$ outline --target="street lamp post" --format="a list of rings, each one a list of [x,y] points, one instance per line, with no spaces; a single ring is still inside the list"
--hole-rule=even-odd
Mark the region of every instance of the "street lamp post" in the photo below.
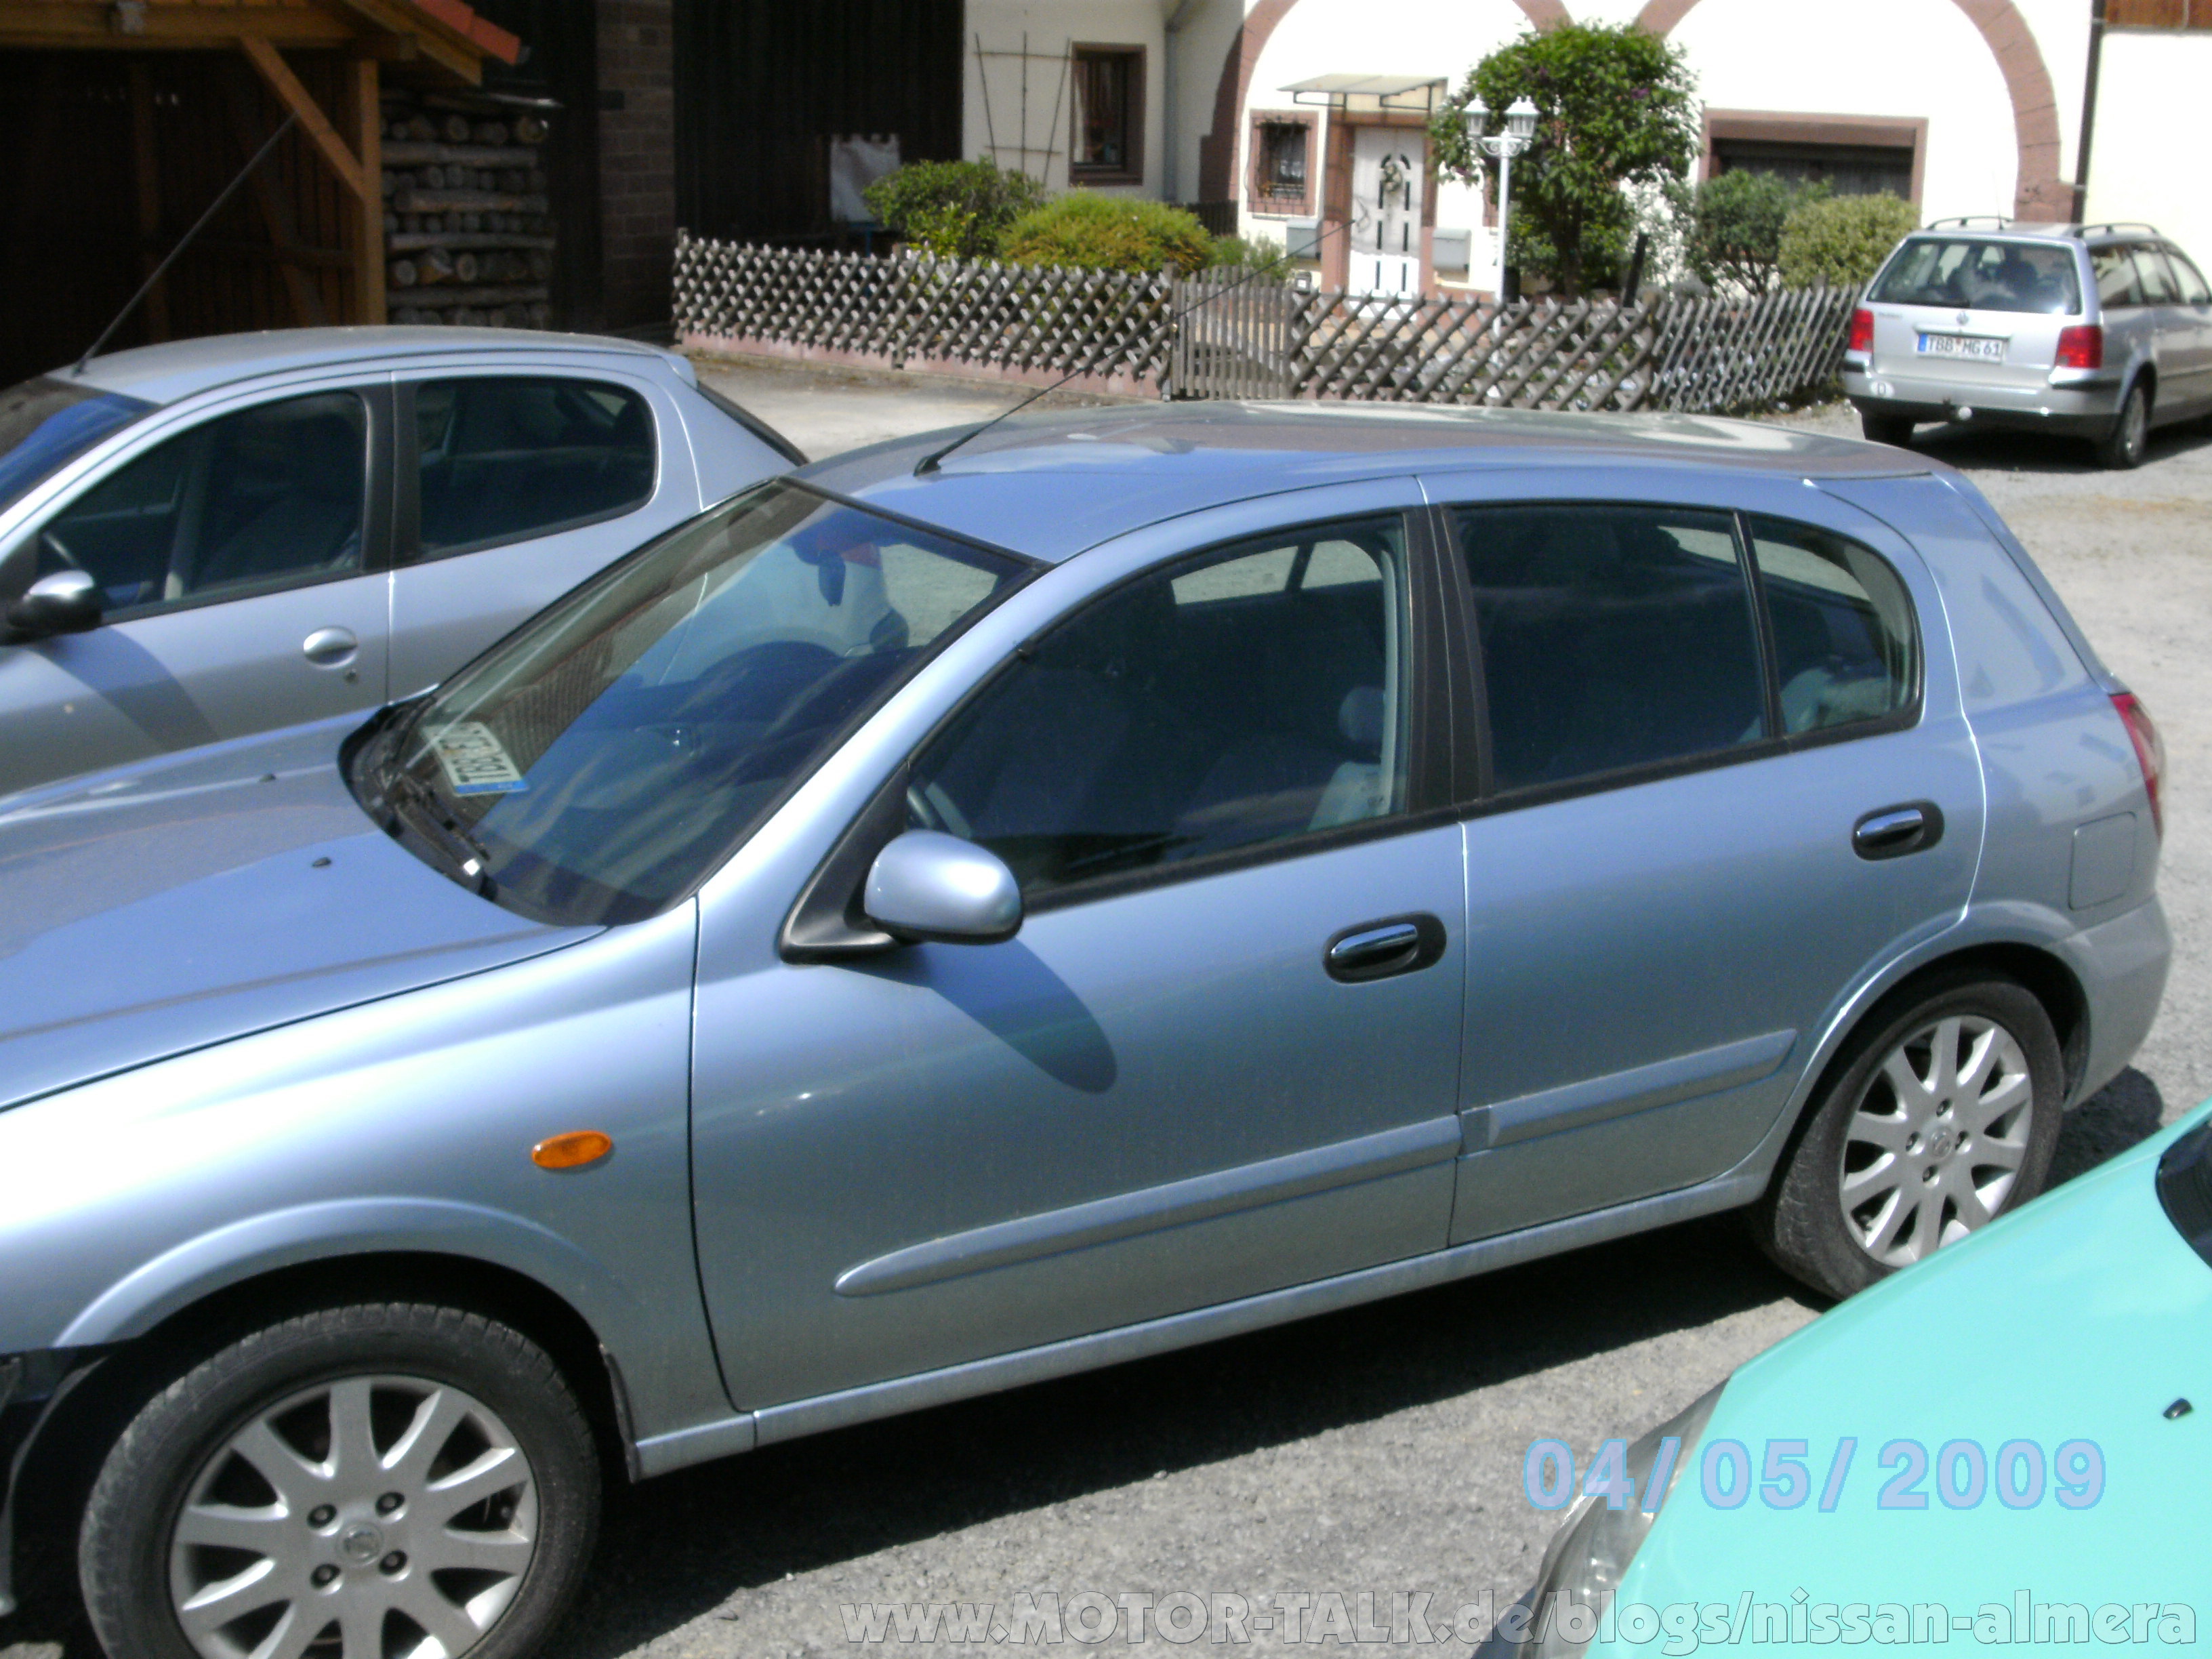
[[[1462,116],[1470,149],[1497,160],[1499,166],[1498,246],[1495,292],[1498,305],[1505,303],[1510,216],[1510,175],[1511,161],[1533,145],[1535,125],[1540,112],[1528,96],[1520,97],[1504,112],[1507,131],[1499,136],[1486,137],[1482,131],[1491,112],[1478,94],[1463,108]]]

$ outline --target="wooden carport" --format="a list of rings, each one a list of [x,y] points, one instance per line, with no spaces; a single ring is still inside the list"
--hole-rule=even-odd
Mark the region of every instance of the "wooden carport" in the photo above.
[[[295,126],[118,334],[113,347],[191,335],[291,325],[381,322],[386,317],[381,83],[387,74],[424,90],[477,86],[487,57],[515,63],[521,43],[457,0],[0,0],[0,386],[69,360],[83,349],[289,112]]]

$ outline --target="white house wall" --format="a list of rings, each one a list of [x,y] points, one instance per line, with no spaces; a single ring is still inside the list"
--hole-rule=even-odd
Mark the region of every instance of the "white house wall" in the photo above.
[[[2187,252],[2200,268],[2212,269],[2212,189],[2206,185],[2201,144],[2189,140],[2182,117],[2200,112],[2212,87],[2212,32],[2108,31],[2103,44],[2087,198],[2087,216],[2100,221],[2143,220],[2155,224]]]
[[[963,117],[966,155],[1030,173],[1056,192],[1068,187],[1068,146],[1073,126],[1072,91],[1066,55],[1071,44],[1133,46],[1145,49],[1143,184],[1098,186],[1105,193],[1157,197],[1162,196],[1164,16],[1161,0],[968,0],[963,51],[966,67]],[[1209,91],[1219,70],[1219,50],[1202,71]],[[1233,12],[1239,0],[1213,0],[1220,9]],[[1026,33],[1029,59],[1020,58]]]

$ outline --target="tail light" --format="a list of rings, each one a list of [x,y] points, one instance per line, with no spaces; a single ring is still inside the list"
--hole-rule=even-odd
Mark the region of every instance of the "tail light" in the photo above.
[[[2162,838],[2162,787],[2166,754],[2155,725],[2140,700],[2132,692],[2114,693],[2111,698],[2130,737],[2143,776],[2154,830]]]
[[[1870,309],[1862,307],[1855,310],[1851,317],[1846,349],[1847,352],[1857,354],[1870,354],[1874,347],[1875,319]]]
[[[2103,366],[2104,337],[2101,325],[2092,324],[2067,326],[2059,333],[2055,364],[2057,368],[2072,369],[2098,369]]]

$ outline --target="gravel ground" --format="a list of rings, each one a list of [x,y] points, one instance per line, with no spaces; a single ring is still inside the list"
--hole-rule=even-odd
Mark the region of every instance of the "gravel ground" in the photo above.
[[[1522,1452],[1540,1434],[1582,1448],[1668,1416],[1820,1310],[1719,1218],[1192,1352],[768,1449],[649,1484],[617,1500],[584,1601],[549,1656],[685,1656],[754,1658],[851,1651],[842,1607],[868,1602],[1011,1603],[1018,1594],[1234,1596],[1339,1593],[1352,1613],[1367,1591],[1385,1628],[1393,1598],[1430,1595],[1428,1619],[1490,1590],[1501,1607],[1528,1585],[1551,1528],[1520,1492]],[[2075,1175],[2212,1091],[2212,662],[2194,640],[2212,609],[2212,432],[2161,436],[2140,471],[2111,475],[2063,443],[1946,432],[1923,438],[1927,450],[1968,470],[2015,527],[2113,667],[2142,695],[2162,726],[2172,763],[2162,887],[2179,944],[2164,1012],[2136,1067],[2069,1121],[2060,1173]],[[817,455],[1003,409],[1006,392],[742,367],[709,376]],[[69,1613],[48,1608],[0,1625],[0,1659],[76,1659],[94,1650]],[[1848,410],[1826,410],[1792,423],[1851,431]],[[1436,1651],[1465,1652],[1467,1644],[1439,1629]],[[1255,1626],[1250,1651],[1281,1646]]]

